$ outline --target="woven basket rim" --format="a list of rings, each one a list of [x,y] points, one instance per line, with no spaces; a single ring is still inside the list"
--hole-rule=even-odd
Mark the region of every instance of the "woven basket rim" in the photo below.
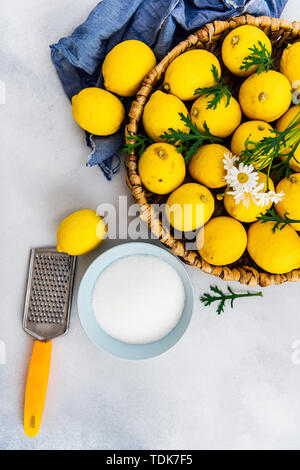
[[[175,239],[172,235],[161,223],[157,215],[147,200],[147,196],[138,173],[137,164],[138,158],[133,151],[125,156],[125,162],[127,183],[135,200],[140,206],[140,217],[147,222],[153,233],[157,236],[161,243],[167,247],[185,263],[227,281],[235,281],[252,286],[258,286],[265,287],[271,284],[278,285],[288,281],[295,282],[300,280],[300,268],[284,274],[273,274],[245,265],[233,267],[211,265],[202,259],[198,252],[186,250],[182,242]],[[177,45],[155,66],[145,78],[128,113],[129,121],[126,127],[125,135],[132,135],[136,134],[143,110],[144,105],[156,84],[162,76],[168,66],[177,56],[190,49],[196,48],[202,48],[204,44],[212,42],[214,38],[229,30],[245,24],[257,26],[265,30],[269,36],[276,33],[283,37],[294,41],[300,38],[300,22],[291,22],[287,20],[265,16],[242,15],[223,21],[219,20],[206,24]]]

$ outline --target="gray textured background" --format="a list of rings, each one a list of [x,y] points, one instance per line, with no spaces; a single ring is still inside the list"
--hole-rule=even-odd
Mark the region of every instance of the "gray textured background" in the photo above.
[[[49,2],[38,0],[1,2],[0,54],[0,79],[7,83],[7,104],[0,107],[2,179],[1,186],[1,253],[0,340],[5,341],[7,349],[7,365],[0,365],[0,449],[136,449],[293,448],[300,449],[300,405],[299,401],[300,367],[292,363],[292,343],[300,338],[300,320],[299,316],[300,284],[266,288],[264,299],[241,300],[239,307],[218,317],[213,309],[202,309],[198,297],[213,282],[223,286],[222,282],[189,268],[195,289],[195,310],[190,329],[175,348],[159,358],[141,363],[120,361],[95,348],[82,330],[74,303],[70,335],[53,343],[52,365],[47,399],[41,433],[32,441],[23,434],[22,419],[25,380],[33,344],[31,338],[22,332],[21,321],[29,247],[55,244],[57,223],[72,210],[88,207],[95,208],[101,202],[117,202],[118,194],[128,194],[123,171],[108,184],[97,169],[85,169],[87,154],[82,133],[73,121],[68,103],[49,58],[48,44],[71,32],[86,16],[97,0],[53,0]],[[95,252],[80,259],[77,270],[75,296],[79,281],[85,269],[96,256],[114,243],[107,242]],[[299,0],[290,0],[282,17],[300,20]]]

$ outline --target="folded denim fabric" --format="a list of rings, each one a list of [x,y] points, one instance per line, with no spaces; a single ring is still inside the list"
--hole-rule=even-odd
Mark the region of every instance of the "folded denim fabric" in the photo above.
[[[102,87],[101,65],[107,53],[119,42],[130,39],[139,39],[151,47],[159,61],[175,45],[190,33],[200,28],[206,23],[215,20],[223,20],[242,14],[263,15],[279,17],[288,0],[129,0],[102,0],[92,11],[85,22],[75,29],[71,36],[60,39],[58,43],[51,45],[51,58],[66,93],[70,99],[82,89],[87,87],[96,86]],[[105,137],[87,135],[87,143],[92,150],[88,164],[90,166],[99,165],[108,180],[118,171],[120,164],[119,152],[121,148],[123,131],[119,132],[111,136]],[[129,108],[131,99],[123,100],[125,108]]]

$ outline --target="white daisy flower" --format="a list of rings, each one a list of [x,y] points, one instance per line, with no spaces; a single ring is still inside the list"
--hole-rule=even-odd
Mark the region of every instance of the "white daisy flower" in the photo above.
[[[269,192],[264,192],[258,193],[254,195],[253,200],[257,206],[262,207],[266,206],[267,205],[271,202],[276,204],[283,199],[285,195],[283,191],[279,193],[275,193],[275,191],[267,191]]]
[[[226,194],[228,194],[232,195],[234,200],[236,204],[240,204],[238,203],[243,202],[244,206],[248,209],[251,198],[251,195],[248,193],[243,192],[243,191],[234,190],[232,191],[226,191]]]
[[[234,166],[235,162],[237,162],[239,159],[240,158],[228,152],[227,152],[225,153],[224,154],[224,160],[223,158],[224,169],[227,171],[231,170]]]
[[[263,207],[271,203],[277,203],[284,198],[284,194],[281,190],[280,194],[273,191],[263,192],[265,187],[264,183],[258,184],[259,176],[258,172],[254,170],[253,165],[246,165],[242,162],[236,166],[235,163],[240,160],[238,157],[228,152],[224,154],[223,164],[227,173],[224,179],[230,188],[226,193],[233,196],[235,203],[238,204],[242,202],[246,208],[248,208],[251,200],[259,207]]]
[[[276,194],[274,191],[262,192],[264,188],[264,183],[261,183],[255,187],[255,188],[248,192],[238,189],[234,189],[231,191],[227,191],[227,195],[228,194],[232,195],[234,199],[236,204],[243,203],[247,209],[251,200],[257,205],[261,207],[267,205],[271,202],[278,203],[284,196],[283,192]]]
[[[243,163],[239,163],[238,167],[233,166],[229,171],[228,169],[225,179],[228,185],[235,190],[241,192],[250,192],[254,190],[257,186],[257,181],[259,177],[258,173],[254,171],[254,167],[251,165],[246,165]]]

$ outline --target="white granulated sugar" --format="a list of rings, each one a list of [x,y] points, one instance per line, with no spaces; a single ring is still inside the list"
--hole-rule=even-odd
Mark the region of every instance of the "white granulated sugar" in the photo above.
[[[133,344],[143,344],[153,342],[167,335],[177,324],[181,316],[184,307],[185,295],[183,284],[175,269],[159,258],[149,255],[132,255],[114,262],[103,271],[95,285],[92,301],[93,310],[98,323],[107,334],[123,342]]]

